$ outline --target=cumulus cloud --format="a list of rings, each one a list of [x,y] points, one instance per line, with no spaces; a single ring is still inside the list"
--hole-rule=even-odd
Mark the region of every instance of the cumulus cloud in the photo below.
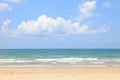
[[[30,21],[26,21],[25,23],[25,21],[21,22],[19,26],[18,27],[18,31],[19,33],[28,34],[48,34],[46,35],[51,34],[77,34],[82,33],[88,29],[88,26],[86,25],[80,26],[80,23],[78,22],[73,22],[70,20],[65,20],[65,19],[61,17],[57,17],[56,19],[49,17],[45,15],[40,15],[42,16],[39,16],[37,20]]]
[[[78,20],[82,20],[87,19],[93,16],[94,15],[94,11],[96,7],[96,1],[87,1],[83,3],[78,6],[79,8],[80,14],[80,18],[79,16]]]
[[[27,21],[25,21],[21,22],[17,29],[17,34],[24,35],[24,34],[27,35],[25,34],[30,35],[47,35],[60,34],[58,35],[63,34],[69,34],[67,35],[74,34],[91,34],[103,32],[107,32],[107,29],[104,27],[98,28],[100,29],[90,30],[88,25],[86,24],[80,25],[80,22],[73,22],[70,20],[65,20],[65,19],[61,17],[57,17],[56,19],[49,17],[45,15],[40,15],[42,16],[39,16],[37,20]]]
[[[2,33],[6,33],[8,29],[7,28],[11,21],[8,19],[4,21],[2,27],[1,26],[1,31]]]
[[[87,24],[81,24],[81,21],[82,19],[83,22],[85,18],[86,19],[92,17],[94,13],[94,11],[96,7],[96,1],[88,1],[86,2],[85,2],[79,5],[81,16],[80,16],[81,20],[76,20],[78,21],[74,21],[70,19],[67,20],[62,17],[53,18],[46,15],[45,14],[40,16],[35,20],[22,21],[15,30],[9,30],[9,34],[26,35],[58,35],[65,34],[69,35],[78,34],[76,35],[83,34],[92,34],[96,33],[107,32],[107,29],[105,27],[101,27],[98,29],[90,29],[90,26]]]
[[[5,3],[0,3],[0,12],[4,10],[11,10],[12,8],[9,4]]]
[[[20,0],[4,0],[2,1],[9,2],[16,3],[20,3],[22,1]]]

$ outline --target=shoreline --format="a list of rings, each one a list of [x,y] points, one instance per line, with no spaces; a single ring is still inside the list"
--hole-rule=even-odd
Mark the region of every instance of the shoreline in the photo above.
[[[2,67],[7,67],[5,68],[9,67],[7,68],[12,67],[20,67],[18,68],[27,67],[37,67],[35,68],[44,67],[42,68],[46,67],[44,68],[51,67],[51,68],[54,67],[52,68],[59,67],[57,68],[62,67],[68,68],[66,67],[70,68],[74,67],[75,68],[83,68],[84,67],[88,68],[91,67],[89,68],[96,67],[100,68],[107,67],[120,67],[120,65],[86,65],[74,66],[76,65],[70,66],[72,65],[66,66],[67,65],[63,66],[56,66],[52,65],[50,66],[36,65],[0,65],[0,69]]]
[[[14,67],[18,67],[19,68],[26,67],[30,68],[28,67],[32,68],[31,67],[39,68],[43,67],[41,68],[50,68],[48,67],[55,68],[62,68],[60,67],[68,68],[66,67],[70,68],[74,67],[72,68],[90,68],[95,67],[102,68],[106,67],[104,68],[111,67],[120,67],[120,66],[108,66],[104,65],[106,66],[0,66],[0,68],[5,67],[5,68],[9,67],[7,68]]]

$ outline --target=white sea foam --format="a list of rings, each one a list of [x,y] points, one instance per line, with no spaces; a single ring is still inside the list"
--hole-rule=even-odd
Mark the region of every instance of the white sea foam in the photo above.
[[[0,62],[9,62],[7,63],[12,62],[75,62],[88,61],[94,61],[99,59],[95,58],[51,58],[45,59],[41,58],[39,59],[0,59]]]
[[[14,59],[0,59],[0,62],[14,62],[16,60]]]
[[[114,61],[120,62],[120,59],[111,59]]]
[[[67,62],[65,63],[70,62],[77,62],[86,61],[90,61],[99,60],[96,58],[53,58],[49,59],[35,59],[36,61],[45,62],[62,62],[64,63]]]
[[[0,63],[22,63],[27,62],[31,62],[33,60],[24,60],[12,59],[0,59]]]
[[[70,67],[70,65],[74,66],[75,65],[79,66],[80,64],[80,66],[85,65],[108,65],[106,64],[113,65],[120,65],[120,59],[108,59],[94,58],[75,58],[72,57],[68,58],[37,58],[29,59],[31,58],[27,59],[0,59],[0,64],[25,64],[23,65],[28,64],[26,65],[30,64],[31,66],[31,62],[34,66],[34,64],[41,65],[69,65]],[[112,64],[113,63],[115,64]]]

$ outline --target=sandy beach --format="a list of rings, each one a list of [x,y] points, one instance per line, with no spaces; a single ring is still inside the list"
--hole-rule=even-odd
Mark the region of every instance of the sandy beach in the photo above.
[[[120,80],[120,67],[0,67],[0,80]]]

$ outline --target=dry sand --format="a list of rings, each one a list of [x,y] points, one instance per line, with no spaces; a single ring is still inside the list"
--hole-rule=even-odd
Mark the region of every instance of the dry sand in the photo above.
[[[120,80],[120,67],[75,67],[77,68],[73,67],[0,67],[0,80]]]

